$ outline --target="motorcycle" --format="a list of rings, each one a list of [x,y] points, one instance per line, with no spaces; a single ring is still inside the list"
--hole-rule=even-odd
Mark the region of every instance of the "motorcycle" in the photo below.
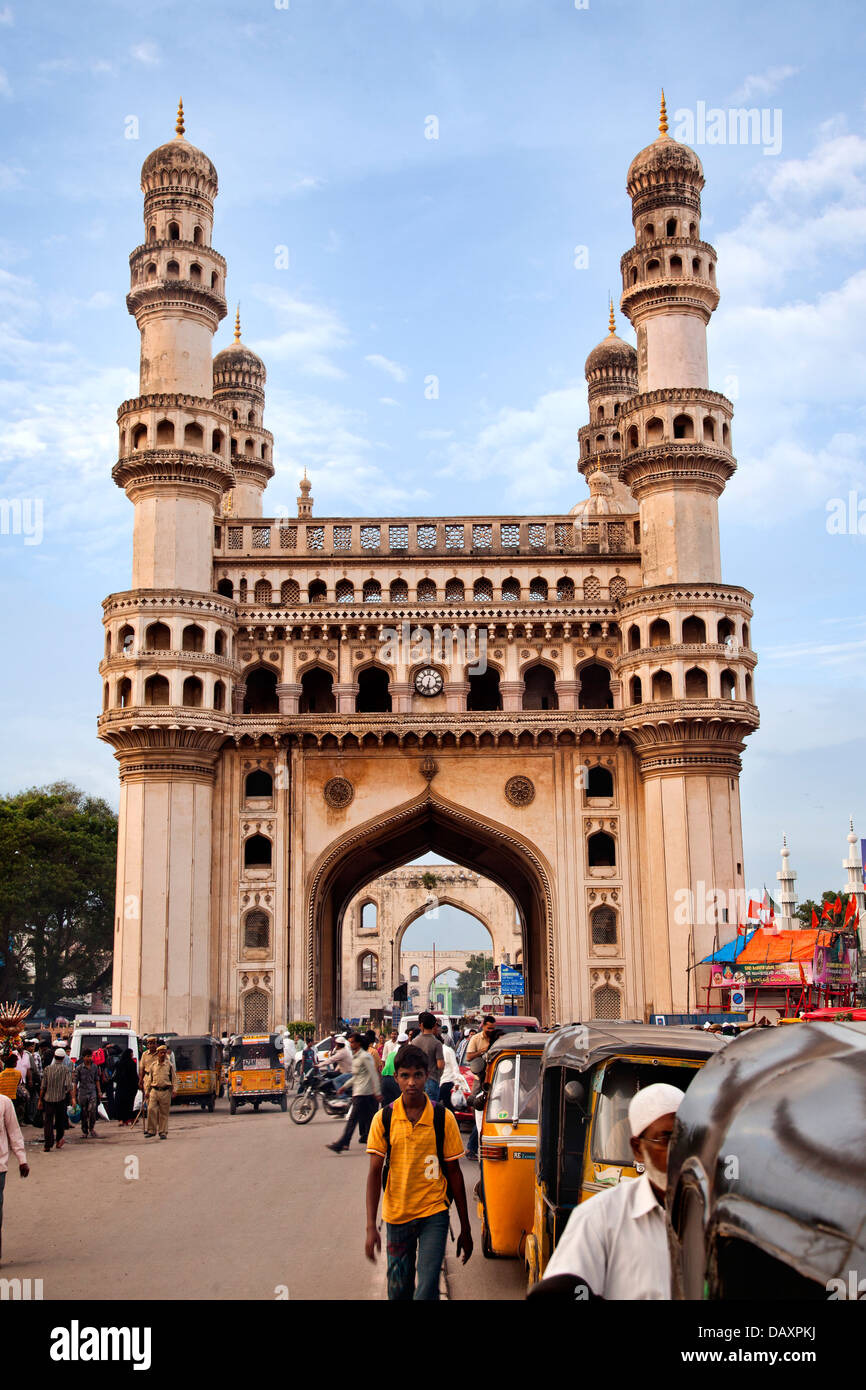
[[[298,1093],[289,1105],[289,1113],[295,1124],[307,1124],[317,1112],[320,1098],[327,1115],[345,1119],[349,1112],[350,1099],[337,1094],[334,1072],[322,1072],[314,1070],[300,1081]]]

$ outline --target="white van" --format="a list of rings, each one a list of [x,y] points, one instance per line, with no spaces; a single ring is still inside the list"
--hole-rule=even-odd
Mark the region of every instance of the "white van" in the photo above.
[[[456,1038],[456,1032],[458,1020],[452,1018],[444,1012],[436,1010],[430,1010],[441,1026],[443,1031],[447,1031],[452,1038]],[[420,1029],[419,1014],[410,1014],[402,1017],[398,1026],[400,1033],[410,1033],[414,1029]]]
[[[77,1062],[84,1050],[89,1049],[93,1052],[100,1048],[104,1050],[117,1048],[113,1055],[118,1059],[126,1048],[131,1048],[137,1066],[140,1058],[139,1039],[132,1027],[132,1018],[106,1015],[76,1015],[73,1021],[73,1032],[69,1055]]]

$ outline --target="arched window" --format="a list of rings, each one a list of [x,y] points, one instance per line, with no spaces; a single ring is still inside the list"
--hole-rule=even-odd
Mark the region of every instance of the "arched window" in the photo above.
[[[185,679],[183,685],[182,698],[182,702],[185,707],[189,707],[198,708],[202,706],[203,689],[201,680],[199,678],[190,676]]]
[[[642,704],[642,686],[640,676],[632,676],[630,683],[630,703],[633,705]]]
[[[369,579],[363,583],[363,602],[370,604],[380,604],[382,600],[382,594],[381,585],[377,579]]]
[[[168,223],[168,240],[175,241],[180,239],[180,232],[179,225],[175,220]]]
[[[720,680],[721,698],[737,699],[737,680],[736,675],[731,669],[726,669],[721,672]]]
[[[332,713],[336,711],[336,702],[333,690],[333,675],[322,667],[314,666],[306,671],[301,678],[302,691],[299,700],[299,712],[307,714]]]
[[[683,620],[682,629],[682,643],[690,645],[700,645],[706,643],[706,626],[703,619],[695,615],[692,615]]]
[[[652,258],[647,261],[646,268],[646,273],[648,277],[654,277],[658,276],[660,269],[660,261],[656,258]]]
[[[120,630],[118,634],[118,652],[124,655],[131,655],[134,643],[134,629],[126,623]]]
[[[417,598],[418,602],[435,602],[437,597],[437,591],[435,582],[429,578],[423,578],[418,582],[417,589]]]
[[[327,596],[327,589],[324,581],[317,579],[310,582],[308,589],[308,601],[311,603],[321,603],[325,601]]]
[[[649,241],[653,240],[655,236],[655,228],[653,223],[647,223],[644,228],[644,240]]]
[[[631,449],[637,449],[639,446],[639,436],[637,426],[630,426],[627,434],[628,448]]]
[[[750,674],[746,672],[745,679],[745,698],[747,702],[752,702],[753,697],[752,692],[752,678]]]
[[[598,406],[596,414],[596,418],[597,422],[602,422],[604,419],[604,408],[603,404]]]
[[[254,414],[253,410],[248,410],[247,421],[248,425],[254,425]]]
[[[500,675],[493,667],[488,666],[483,673],[468,676],[469,690],[467,694],[466,707],[468,711],[491,710],[498,710],[502,708],[502,698],[500,690]]]
[[[213,700],[213,708],[217,711],[222,711],[225,707],[225,685],[223,681],[219,680],[214,683]]]
[[[390,712],[392,707],[388,673],[381,667],[369,667],[359,673],[358,680],[358,693],[356,697],[356,712],[362,713],[383,712]]]
[[[589,836],[587,843],[588,867],[616,867],[616,848],[614,838],[605,831],[598,831]]]
[[[195,225],[193,233],[193,243],[196,245],[203,245],[203,231],[200,225]]]
[[[143,424],[138,424],[132,430],[131,436],[132,450],[138,450],[147,446],[148,438],[147,426]]]
[[[226,597],[233,598],[234,587],[232,582],[229,578],[224,578],[219,581],[217,585],[217,592],[221,595]]]
[[[664,425],[662,420],[658,417],[654,417],[646,424],[646,436],[647,444],[650,445],[663,441],[664,435]]]
[[[573,602],[575,595],[574,581],[565,575],[557,581],[556,595],[558,601],[565,602]]]
[[[694,667],[685,672],[685,692],[686,698],[706,698],[708,694],[708,680],[706,672],[702,668]]]
[[[157,446],[169,446],[173,444],[175,439],[175,428],[173,422],[167,419],[164,419],[158,422],[156,432],[156,440]]]
[[[157,277],[157,265],[154,261],[147,264],[145,273],[147,278],[151,279]]]
[[[159,622],[148,626],[145,633],[145,650],[153,651],[170,650],[171,646],[171,633],[169,628],[166,624]]]
[[[510,577],[503,580],[502,591],[502,602],[519,602],[521,597],[521,588],[519,580],[514,577]]]
[[[197,624],[190,624],[183,629],[182,638],[182,650],[189,652],[203,652],[205,649],[205,634],[203,629]]]
[[[280,600],[283,605],[292,605],[297,604],[300,600],[300,590],[298,581],[291,579],[282,581],[280,593]]]
[[[248,774],[245,780],[245,794],[246,798],[255,797],[271,798],[273,793],[273,779],[270,773],[263,769],[255,769]]]
[[[404,604],[408,602],[408,585],[404,579],[396,579],[391,582],[389,593],[391,603],[396,604]]]
[[[591,663],[580,670],[581,689],[579,693],[579,709],[612,709],[614,704],[610,684],[610,670],[599,663]]]
[[[243,1006],[243,1033],[248,1034],[255,1034],[268,1033],[270,1029],[270,1009],[268,996],[261,990],[255,989],[244,995]]]
[[[225,439],[222,431],[217,429],[212,432],[211,451],[215,454],[221,454],[224,446]]]
[[[652,677],[652,697],[653,701],[671,700],[673,695],[671,673],[661,670],[654,673]]]
[[[373,952],[366,952],[359,958],[359,972],[358,987],[364,991],[372,991],[378,989],[378,958]]]
[[[248,437],[244,443],[244,453],[246,457],[254,457],[254,441]]]
[[[213,271],[211,277],[211,288],[214,290],[219,291],[219,278],[217,272]]]
[[[748,623],[744,622],[742,626],[742,643],[745,648],[749,648],[750,642],[750,635]]]
[[[665,646],[670,644],[671,639],[669,623],[663,619],[657,619],[650,625],[649,634],[649,643],[651,647]]]
[[[147,239],[148,243],[154,243],[157,239],[157,230],[155,225],[151,225],[148,229]]]
[[[174,260],[170,260],[167,264],[166,270],[168,278],[178,278],[180,271],[179,263]]]
[[[694,423],[690,415],[680,414],[674,418],[673,425],[673,439],[690,440],[694,438]]]
[[[636,651],[640,649],[641,640],[640,635],[640,630],[638,624],[633,624],[629,627],[628,634],[628,651]]]
[[[155,706],[167,706],[170,702],[170,691],[168,679],[160,675],[152,675],[145,680],[144,697],[144,705]]]
[[[723,618],[718,621],[717,628],[717,643],[724,644],[728,637],[733,637],[735,633],[735,627],[733,621],[728,618]]]
[[[270,926],[268,914],[260,909],[255,909],[247,913],[244,922],[243,940],[245,949],[263,950],[269,948]]]
[[[617,1020],[622,1017],[621,1006],[621,995],[619,990],[609,985],[604,985],[593,990],[593,1016],[600,1020]]]
[[[369,931],[376,931],[378,927],[378,910],[377,905],[373,902],[366,902],[361,909],[361,916],[360,925],[362,930]]]
[[[617,925],[615,909],[608,905],[599,905],[592,910],[590,916],[592,944],[596,946],[615,946],[617,942]]]
[[[243,714],[267,714],[279,712],[279,701],[276,689],[277,681],[276,673],[263,667],[257,667],[246,675],[243,709]]]
[[[596,576],[589,576],[584,580],[583,589],[583,596],[585,601],[597,601],[601,595],[601,587],[599,578]]]
[[[670,274],[675,277],[679,277],[682,275],[683,267],[682,258],[678,255],[670,256]]]
[[[700,277],[702,270],[702,264],[700,258],[693,258],[692,263],[692,274],[697,277]]]
[[[256,603],[260,603],[271,604],[273,595],[271,583],[266,579],[259,579],[256,583],[254,589],[254,599]]]
[[[130,707],[132,700],[132,686],[129,678],[124,678],[119,681],[117,688],[117,703],[119,707],[124,708]]]
[[[410,974],[409,976],[410,982],[419,981],[419,967],[416,965],[412,965],[410,968]]]
[[[448,580],[445,587],[445,600],[448,602],[463,602],[465,595],[465,588],[462,580],[455,577]]]
[[[475,580],[473,588],[473,598],[475,602],[491,602],[493,598],[493,586],[491,581],[486,578],[480,578]]]
[[[239,582],[239,592],[238,599],[241,604],[245,604],[247,601],[248,586],[246,577],[242,577]]]
[[[627,580],[622,576],[615,576],[611,578],[609,585],[609,595],[612,600],[624,598],[627,593]]]
[[[548,599],[548,585],[546,580],[542,576],[537,576],[530,581],[529,590],[529,595],[530,601],[537,602],[546,602]]]
[[[524,688],[521,707],[525,710],[558,710],[558,698],[555,686],[555,674],[549,667],[540,664],[528,668],[524,673]]]
[[[335,591],[335,601],[339,604],[353,604],[355,595],[353,582],[347,579],[342,579],[336,582]]]
[[[272,863],[272,845],[269,839],[259,834],[255,834],[246,840],[244,846],[244,864],[245,868],[256,867],[269,867]]]
[[[189,277],[191,282],[196,283],[201,283],[202,279],[202,267],[197,263],[192,263],[190,266],[190,270]]]
[[[224,656],[226,653],[227,641],[225,632],[219,629],[214,636],[214,653],[218,656]]]
[[[677,222],[675,218],[667,219],[666,226],[666,237],[674,237],[677,233]]]
[[[103,689],[103,711],[107,711],[109,706],[109,698],[110,694],[109,683],[105,681]]]
[[[105,657],[108,658],[111,656],[112,646],[112,637],[110,631],[106,631],[105,638]]]
[[[589,768],[587,772],[586,793],[588,797],[612,798],[614,794],[614,783],[612,771],[598,763]]]

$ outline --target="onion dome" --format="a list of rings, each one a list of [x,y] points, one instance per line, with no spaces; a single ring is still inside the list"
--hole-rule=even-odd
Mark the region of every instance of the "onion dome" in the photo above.
[[[658,138],[639,152],[630,163],[627,178],[627,191],[636,205],[656,195],[663,188],[679,202],[685,202],[699,206],[699,195],[705,181],[701,162],[694,150],[669,136],[664,95],[662,91]]]
[[[622,384],[636,389],[637,379],[637,354],[635,348],[616,335],[613,305],[610,301],[609,334],[589,354],[585,363],[585,374],[587,381],[592,384],[600,382]]]
[[[261,358],[241,341],[240,318],[238,305],[233,342],[216,354],[213,360],[213,376],[214,394],[230,393],[238,388],[251,388],[263,390],[266,379],[266,368]]]
[[[175,135],[174,139],[160,146],[149,154],[142,165],[141,176],[142,191],[147,195],[167,190],[197,194],[212,201],[218,193],[218,179],[216,169],[208,156],[184,138],[183,106],[180,100]]]
[[[590,496],[577,503],[571,510],[569,514],[579,520],[604,516],[621,515],[633,512],[636,508],[633,500],[625,488],[603,470],[599,469],[588,478]]]

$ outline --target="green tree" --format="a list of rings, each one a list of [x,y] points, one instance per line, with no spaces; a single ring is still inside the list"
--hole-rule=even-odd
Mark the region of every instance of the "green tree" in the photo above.
[[[468,955],[465,969],[458,973],[457,988],[464,1009],[470,1009],[478,1006],[479,998],[485,978],[494,965],[493,956],[481,953]]]
[[[31,995],[37,1009],[65,992],[88,993],[110,965],[113,938],[117,817],[108,804],[63,781],[0,798],[0,998]]]

